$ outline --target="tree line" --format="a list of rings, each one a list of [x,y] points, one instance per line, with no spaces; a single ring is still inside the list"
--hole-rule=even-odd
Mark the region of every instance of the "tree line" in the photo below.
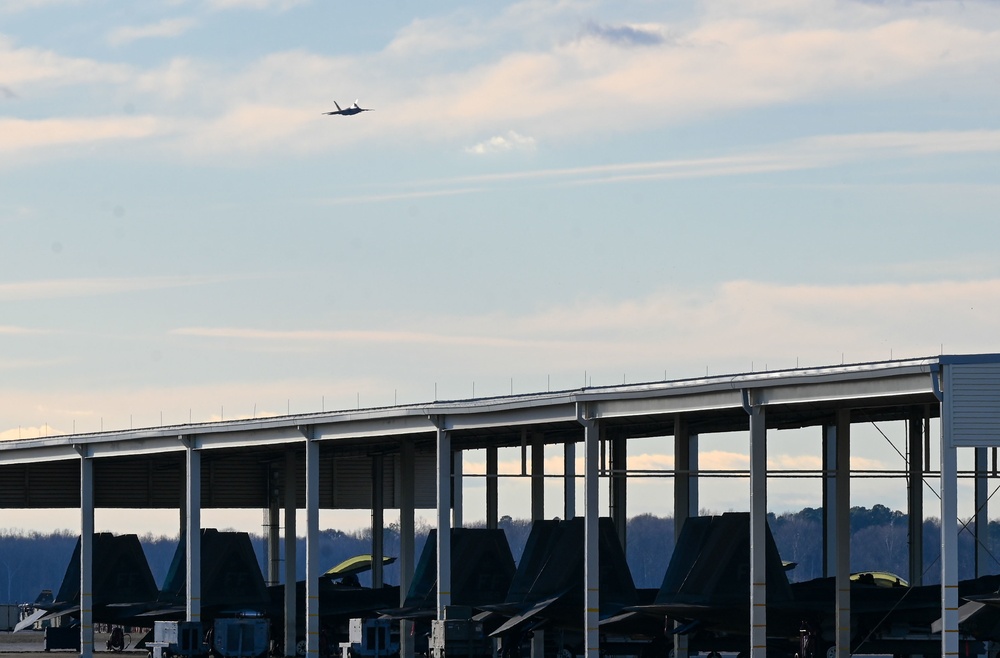
[[[9,603],[32,602],[43,588],[57,593],[78,537],[65,531],[49,534],[0,530],[0,600]],[[852,571],[888,571],[906,577],[908,572],[908,526],[906,514],[875,504],[872,508],[855,507],[850,510]],[[768,516],[768,522],[783,560],[797,563],[788,576],[793,582],[822,577],[822,509],[807,508],[800,511]],[[638,588],[659,588],[674,547],[674,522],[672,518],[644,514],[628,519],[626,558]],[[352,531],[324,530],[319,536],[320,564],[324,570],[351,556],[370,552],[371,530]],[[177,537],[145,535],[140,540],[156,582],[163,583],[178,543]],[[923,521],[924,584],[940,582],[940,522],[932,517]],[[515,560],[519,560],[531,527],[530,521],[504,516],[498,524],[505,532]],[[974,549],[973,526],[959,524],[959,578],[974,577]],[[1000,521],[990,521],[986,543],[990,558],[989,573],[1000,572]],[[383,531],[385,555],[399,555],[399,526],[391,523]],[[252,536],[262,572],[266,574],[264,537]],[[299,579],[304,578],[305,553],[304,540],[297,544]],[[398,563],[385,568],[385,582],[398,583]],[[416,550],[419,555],[430,527],[417,527]]]

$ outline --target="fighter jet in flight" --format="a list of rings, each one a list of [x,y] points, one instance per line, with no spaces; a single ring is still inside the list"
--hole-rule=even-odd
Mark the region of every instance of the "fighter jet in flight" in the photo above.
[[[357,114],[366,111],[373,111],[369,108],[360,108],[357,99],[353,106],[343,109],[335,101],[334,103],[338,110],[322,113],[325,115],[343,115],[348,116]]]

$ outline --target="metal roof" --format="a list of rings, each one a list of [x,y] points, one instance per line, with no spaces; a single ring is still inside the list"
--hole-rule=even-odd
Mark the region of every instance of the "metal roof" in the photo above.
[[[398,456],[403,440],[414,441],[418,464],[418,478],[432,475],[437,427],[451,431],[454,450],[521,445],[526,434],[541,434],[546,444],[583,440],[579,418],[600,419],[607,436],[640,437],[672,435],[675,418],[681,413],[693,432],[705,433],[747,429],[746,403],[766,405],[768,427],[818,426],[830,422],[838,409],[858,410],[859,420],[909,418],[917,407],[934,416],[940,413],[934,379],[942,363],[1000,363],[1000,353],[920,358],[813,368],[800,368],[473,399],[439,401],[397,406],[56,436],[0,442],[0,507],[78,507],[80,456],[94,458],[98,507],[177,507],[183,483],[185,440],[203,452],[203,507],[265,507],[267,474],[291,449],[303,463],[306,436],[321,443],[321,507],[363,506],[364,487],[370,487],[371,454],[385,455],[389,489],[398,475]],[[338,482],[361,488],[354,497],[338,491]],[[299,487],[300,506],[304,506],[303,487]]]

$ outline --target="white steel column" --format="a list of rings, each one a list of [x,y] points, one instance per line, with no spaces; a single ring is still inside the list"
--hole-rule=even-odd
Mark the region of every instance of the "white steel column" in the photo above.
[[[530,478],[531,486],[530,491],[531,517],[532,521],[545,519],[544,504],[544,435],[540,432],[531,432],[530,437],[530,457],[531,467]],[[530,658],[544,658],[545,636],[545,631],[540,628],[533,631],[530,643]]]
[[[690,433],[687,423],[679,413],[674,416],[674,533],[676,541],[686,518],[698,515],[698,481],[696,472],[698,467],[698,442],[697,435]]]
[[[908,578],[910,586],[921,586],[923,582],[923,538],[922,534],[923,522],[923,427],[924,416],[918,409],[914,409],[908,419],[908,455],[909,459],[907,479],[908,549]]]
[[[576,458],[576,442],[567,442],[564,446],[564,518],[568,520],[576,517],[576,476],[575,472]]]
[[[837,428],[835,423],[822,426],[822,526],[823,566],[822,573],[824,577],[833,577],[837,572],[836,555],[837,483]]]
[[[751,403],[748,410],[750,417],[750,533],[751,540],[750,553],[750,579],[751,583],[750,596],[751,611],[750,626],[750,649],[752,658],[766,658],[767,623],[766,608],[766,525],[767,521],[766,484],[767,472],[765,411],[763,405]],[[753,396],[753,391],[746,391],[745,395],[749,398]]]
[[[836,567],[835,574],[835,617],[836,655],[840,658],[850,656],[851,627],[850,622],[850,479],[850,410],[843,409],[837,412],[835,432],[836,454],[836,494],[835,539],[833,546]]]
[[[531,521],[545,519],[544,506],[544,434],[534,431],[530,436],[530,451],[531,471],[530,478],[531,486],[530,491]]]
[[[676,414],[673,421],[674,443],[674,534],[675,546],[685,521],[690,517],[697,515],[697,459],[697,437],[690,434],[687,424],[681,414]],[[673,635],[674,658],[687,658],[689,654],[688,635],[678,633]],[[680,625],[679,621],[674,623],[675,627]]]
[[[951,409],[946,393],[946,400],[941,406],[940,464],[941,468],[941,565],[942,608],[941,612],[942,630],[942,657],[957,656],[959,647],[958,627],[957,528],[957,448],[951,444],[950,428],[952,424]]]
[[[400,570],[400,607],[404,605],[413,576],[415,567],[415,486],[414,445],[411,440],[403,439],[400,448],[400,480],[399,503],[400,525],[400,554],[399,558]],[[414,622],[407,620],[400,620],[400,658],[414,658],[414,639],[410,633]]]
[[[975,501],[975,528],[974,535],[976,548],[975,555],[975,574],[977,578],[990,574],[989,564],[990,556],[988,548],[988,503],[989,499],[988,482],[988,449],[984,447],[976,447],[975,454],[974,497]]]
[[[499,513],[498,504],[498,448],[494,446],[486,448],[486,524],[487,528],[494,529],[498,528]]]
[[[319,443],[313,439],[313,428],[306,428],[306,526],[305,626],[306,636],[306,658],[318,658],[320,651],[319,604],[319,476]]]
[[[627,549],[627,441],[626,436],[616,435],[609,439],[610,449],[610,464],[611,468],[609,497],[612,517],[622,548]]]
[[[437,604],[437,620],[443,620],[446,607],[451,605],[451,542],[450,511],[451,489],[451,471],[452,459],[450,433],[439,425],[437,431],[437,565],[438,581]]]
[[[85,446],[76,446],[81,458],[80,484],[81,535],[80,568],[80,654],[82,658],[92,658],[94,649],[93,609],[93,570],[94,520],[94,486],[93,461],[89,456]]]
[[[584,511],[585,557],[584,583],[585,597],[585,616],[584,620],[585,640],[584,646],[585,650],[584,658],[599,658],[599,545],[598,538],[599,508],[599,487],[600,435],[598,420],[586,418],[586,412],[578,407],[578,418],[584,428],[584,489],[585,507]]]
[[[279,471],[275,465],[269,465],[266,470],[267,486],[267,507],[265,511],[266,540],[267,586],[278,585],[280,581],[281,562],[280,553],[280,504],[278,486],[278,479]]]
[[[284,656],[295,656],[297,643],[296,632],[297,602],[297,563],[296,523],[297,505],[297,472],[295,449],[289,449],[285,455],[284,489],[284,585]]]
[[[451,479],[452,485],[452,527],[459,528],[464,527],[464,509],[463,502],[464,498],[463,465],[463,454],[461,450],[454,450],[452,454],[452,475]]]
[[[382,454],[374,454],[372,458],[372,521],[371,525],[372,575],[372,589],[379,589],[383,586],[384,526],[384,472],[383,463],[384,459]]]
[[[201,453],[196,447],[194,437],[181,437],[186,447],[186,526],[185,530],[186,572],[186,620],[191,621],[201,621],[201,527],[200,523],[201,503]]]

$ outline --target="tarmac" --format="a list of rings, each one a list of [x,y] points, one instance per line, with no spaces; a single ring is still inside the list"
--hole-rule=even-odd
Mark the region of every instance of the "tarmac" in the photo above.
[[[24,630],[16,633],[10,632],[0,632],[0,654],[5,658],[39,658],[46,655],[74,656],[79,654],[74,650],[53,650],[49,652],[44,651],[44,636],[42,631]],[[109,635],[105,633],[94,633],[94,654],[116,655],[105,648]],[[134,649],[130,647],[120,655],[134,657],[147,655],[146,651]],[[133,636],[131,644],[139,641],[140,636]]]

